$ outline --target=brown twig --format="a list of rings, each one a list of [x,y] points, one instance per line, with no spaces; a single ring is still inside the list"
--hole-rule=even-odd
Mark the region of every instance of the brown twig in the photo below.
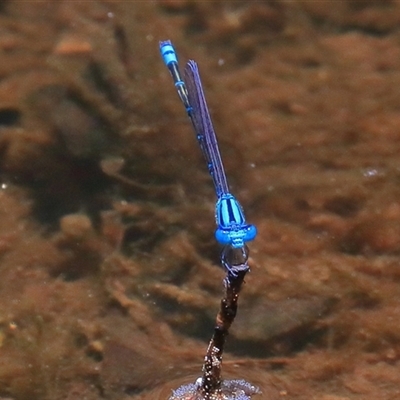
[[[201,387],[199,388],[205,400],[216,400],[221,398],[221,386],[222,380],[221,375],[223,348],[224,350],[225,339],[229,332],[230,327],[233,322],[236,315],[239,295],[245,276],[249,270],[247,263],[249,251],[246,247],[239,249],[235,249],[231,247],[227,247],[224,251],[222,261],[227,270],[227,276],[224,281],[225,287],[225,293],[221,303],[220,309],[217,315],[213,334],[208,347],[203,366],[203,375]]]

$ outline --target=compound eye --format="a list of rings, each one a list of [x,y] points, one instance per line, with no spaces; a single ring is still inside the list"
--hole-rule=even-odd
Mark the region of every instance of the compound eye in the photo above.
[[[249,241],[254,240],[257,234],[257,230],[255,226],[253,225],[249,225],[244,238],[244,241]]]
[[[223,245],[230,244],[231,240],[230,233],[218,228],[215,232],[215,237],[218,242]]]

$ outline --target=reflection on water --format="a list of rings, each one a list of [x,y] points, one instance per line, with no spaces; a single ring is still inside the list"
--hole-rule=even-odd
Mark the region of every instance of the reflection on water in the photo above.
[[[272,381],[270,375],[261,372],[262,368],[252,368],[248,363],[247,367],[240,366],[240,375],[244,376],[245,380],[229,379],[224,380],[221,393],[215,400],[239,400],[260,399],[277,400],[281,399],[284,392],[284,384],[278,380]],[[170,381],[158,386],[152,391],[145,392],[134,398],[138,400],[205,400],[196,390],[199,386],[199,379],[194,374],[190,374],[184,378]],[[238,365],[232,367],[228,362],[227,368],[228,372],[228,376],[238,375]],[[256,385],[249,384],[248,381],[256,382]]]
[[[205,399],[214,400],[247,400],[251,399],[253,395],[261,393],[258,388],[243,380],[223,380],[219,392],[209,397],[204,397],[199,390],[201,386],[201,382],[182,386],[176,390],[174,390],[172,395],[168,400],[201,400]]]

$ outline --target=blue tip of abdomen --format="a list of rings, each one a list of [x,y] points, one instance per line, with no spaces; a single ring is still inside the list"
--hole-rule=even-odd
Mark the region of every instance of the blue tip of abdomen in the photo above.
[[[159,44],[160,52],[162,57],[164,61],[167,66],[172,62],[178,63],[177,62],[177,56],[174,48],[170,40],[165,40],[167,41],[160,41]]]

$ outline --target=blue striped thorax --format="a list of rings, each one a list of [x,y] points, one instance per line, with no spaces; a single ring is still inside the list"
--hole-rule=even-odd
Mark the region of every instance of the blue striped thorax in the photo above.
[[[218,227],[215,232],[215,237],[218,242],[224,245],[228,244],[235,248],[240,248],[244,246],[247,241],[251,241],[256,237],[257,231],[255,226],[251,224],[247,224],[245,218],[241,205],[233,195],[229,193],[225,193],[219,198],[216,204],[216,210],[215,214],[216,222]]]

